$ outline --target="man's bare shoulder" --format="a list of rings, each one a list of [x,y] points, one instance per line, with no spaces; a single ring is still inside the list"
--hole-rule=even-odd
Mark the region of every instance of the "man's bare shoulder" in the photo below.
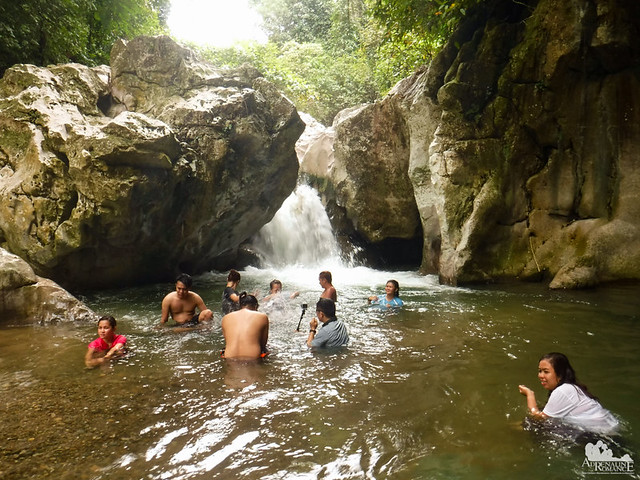
[[[240,321],[255,321],[268,322],[268,317],[265,313],[257,311],[245,309],[242,309],[237,311],[231,312],[227,314],[222,318],[222,322],[228,321],[227,322],[239,320]]]
[[[177,298],[177,292],[175,291],[169,293],[164,297],[163,302],[170,301],[171,301],[175,298]]]
[[[256,314],[256,320],[262,321],[265,322],[265,320],[268,324],[268,317],[265,313],[255,311],[257,312],[252,312]]]
[[[337,292],[335,288],[331,286],[332,287],[328,287],[321,293],[320,298],[334,299],[337,296]]]

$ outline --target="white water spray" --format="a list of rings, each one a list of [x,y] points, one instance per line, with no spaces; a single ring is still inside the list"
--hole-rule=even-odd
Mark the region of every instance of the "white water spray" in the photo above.
[[[318,265],[327,262],[335,263],[339,261],[339,251],[328,216],[316,191],[307,185],[299,185],[296,189],[284,202],[270,223],[264,226],[254,238],[252,242],[253,246],[263,258],[266,265],[272,267]]]

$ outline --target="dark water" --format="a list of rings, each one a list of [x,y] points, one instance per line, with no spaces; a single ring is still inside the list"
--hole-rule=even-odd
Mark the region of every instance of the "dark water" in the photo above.
[[[313,354],[304,345],[312,308],[303,317],[301,333],[293,332],[301,316],[301,303],[314,304],[320,292],[316,270],[290,268],[281,272],[250,270],[242,273],[241,289],[266,291],[268,282],[278,275],[288,291],[299,290],[302,295],[271,316],[270,357],[263,363],[232,363],[221,360],[220,297],[225,277],[215,274],[197,278],[194,288],[217,315],[208,329],[183,333],[158,328],[161,298],[174,286],[158,285],[128,290],[102,292],[83,299],[99,313],[111,313],[119,320],[118,330],[129,338],[130,355],[109,368],[86,370],[82,362],[87,344],[96,337],[96,325],[69,325],[4,328],[0,329],[0,478],[119,479],[204,479],[213,478],[308,479],[539,479],[612,478],[584,471],[584,439],[575,441],[521,428],[527,408],[516,386],[523,382],[535,390],[540,401],[546,397],[536,378],[537,358],[551,350],[567,353],[582,380],[623,423],[622,435],[609,441],[616,457],[628,452],[634,461],[640,460],[640,408],[640,286],[616,286],[581,292],[552,292],[539,285],[498,286],[480,289],[440,287],[432,276],[332,268],[339,295],[339,317],[347,322],[352,342],[345,351]],[[398,278],[406,307],[396,312],[367,307],[366,296],[381,292],[388,278]],[[639,478],[637,474],[612,477]]]

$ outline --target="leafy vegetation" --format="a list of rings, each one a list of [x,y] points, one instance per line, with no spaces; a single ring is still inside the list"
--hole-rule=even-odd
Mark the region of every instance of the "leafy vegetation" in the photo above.
[[[54,63],[77,62],[89,65],[108,63],[110,50],[116,39],[121,38],[129,39],[141,34],[166,33],[166,20],[169,10],[170,0],[9,0],[0,2],[0,75],[14,63],[30,63],[38,65],[45,65]]]
[[[336,113],[345,108],[379,98],[401,79],[411,74],[416,68],[429,62],[441,47],[459,20],[465,15],[467,5],[480,0],[464,0],[457,2],[441,0],[251,0],[254,6],[262,16],[269,41],[265,46],[255,43],[241,43],[229,48],[207,48],[200,51],[204,57],[218,66],[234,67],[246,62],[253,64],[290,97],[299,109],[310,114],[325,124],[330,124]]]
[[[300,110],[307,112],[326,124],[330,123],[337,112],[346,107],[373,101],[383,95],[396,83],[430,60],[447,38],[470,4],[479,0],[249,0],[264,18],[264,27],[269,39],[267,44],[239,43],[230,48],[199,48],[203,57],[220,66],[234,67],[246,62],[253,64],[290,97]],[[141,34],[167,33],[166,22],[171,0],[13,0],[0,2],[0,74],[14,63],[30,63],[41,65],[73,61],[89,65],[108,63],[110,50],[115,40],[121,38],[128,39]]]

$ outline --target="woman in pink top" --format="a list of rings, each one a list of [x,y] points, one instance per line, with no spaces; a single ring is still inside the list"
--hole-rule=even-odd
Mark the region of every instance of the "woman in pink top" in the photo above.
[[[88,350],[85,357],[85,363],[87,367],[92,368],[104,364],[114,358],[121,356],[125,353],[126,339],[123,335],[116,334],[116,321],[114,317],[110,316],[104,316],[99,319],[98,326],[98,333],[99,337],[88,345]]]

